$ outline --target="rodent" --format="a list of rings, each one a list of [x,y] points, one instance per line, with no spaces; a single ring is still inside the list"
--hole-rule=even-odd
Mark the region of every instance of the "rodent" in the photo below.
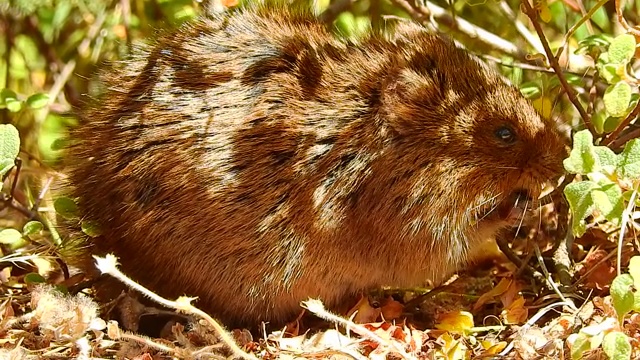
[[[104,94],[82,112],[80,125],[72,131],[65,159],[71,191],[85,217],[99,223],[103,236],[92,241],[92,253],[118,255],[124,273],[166,297],[198,296],[196,304],[227,324],[253,326],[262,321],[282,324],[301,312],[300,301],[319,297],[330,309],[354,293],[384,286],[416,286],[427,280],[438,282],[464,265],[480,242],[512,224],[523,202],[537,198],[544,183],[560,174],[566,150],[561,136],[504,77],[452,41],[410,22],[400,23],[390,36],[372,34],[357,41],[339,39],[308,11],[255,5],[233,11],[204,15],[174,31],[160,35],[146,50],[106,73]]]

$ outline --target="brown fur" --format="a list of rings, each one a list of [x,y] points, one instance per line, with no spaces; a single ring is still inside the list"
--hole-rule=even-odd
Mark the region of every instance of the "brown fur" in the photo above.
[[[300,301],[313,296],[334,307],[347,295],[385,285],[410,287],[429,279],[438,282],[464,264],[478,243],[511,223],[505,219],[517,191],[536,197],[545,181],[561,173],[564,148],[556,131],[542,120],[513,86],[464,50],[414,24],[401,24],[390,38],[374,36],[352,43],[336,39],[313,16],[278,8],[255,7],[230,14],[209,15],[157,39],[150,49],[112,72],[105,81],[108,89],[98,105],[83,112],[84,123],[70,135],[74,142],[67,154],[73,193],[86,217],[101,224],[104,235],[94,242],[96,253],[115,252],[127,274],[163,295],[173,297],[185,294],[199,296],[197,304],[229,324],[255,324],[262,320],[280,323],[296,316]],[[514,130],[518,140],[509,145],[497,138],[495,131],[505,124]]]

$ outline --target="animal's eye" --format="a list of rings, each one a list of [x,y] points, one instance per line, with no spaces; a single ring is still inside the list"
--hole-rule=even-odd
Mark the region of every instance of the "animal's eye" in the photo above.
[[[506,144],[513,144],[516,140],[516,136],[514,130],[509,127],[505,126],[503,126],[498,128],[495,132],[495,136],[501,141]]]

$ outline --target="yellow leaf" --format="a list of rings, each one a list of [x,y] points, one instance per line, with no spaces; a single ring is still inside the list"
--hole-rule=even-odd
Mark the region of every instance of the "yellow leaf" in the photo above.
[[[524,307],[525,300],[522,296],[518,296],[510,305],[503,310],[501,314],[503,318],[507,324],[520,324],[525,322],[528,318],[528,309]]]
[[[474,327],[473,316],[471,313],[464,311],[451,311],[440,316],[439,321],[435,326],[438,329],[456,333],[464,333],[470,329]]]
[[[479,308],[490,300],[502,294],[507,291],[512,281],[510,278],[502,278],[498,284],[491,290],[487,292],[480,296],[473,308],[475,310],[479,309]]]
[[[543,118],[547,119],[551,118],[553,105],[552,101],[547,97],[543,97],[545,96],[539,98],[532,101],[532,104],[534,107]]]

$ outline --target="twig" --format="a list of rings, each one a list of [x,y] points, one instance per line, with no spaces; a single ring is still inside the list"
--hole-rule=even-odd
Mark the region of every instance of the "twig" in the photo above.
[[[330,312],[325,309],[323,304],[318,300],[311,299],[302,302],[302,307],[308,310],[317,316],[321,318],[341,325],[348,329],[352,329],[359,334],[368,338],[380,344],[384,344],[392,348],[400,354],[405,359],[411,359],[415,358],[405,352],[405,350],[399,347],[392,341],[383,339],[376,334],[365,327],[343,318]]]
[[[552,250],[552,259],[554,268],[559,277],[560,282],[565,289],[572,285],[573,277],[571,271],[572,264],[571,253],[574,237],[571,227],[565,225],[570,223],[569,206],[563,193],[554,191],[549,195],[554,205],[554,209],[558,218],[557,224],[556,238],[560,239],[556,244]],[[565,189],[566,184],[566,178],[558,188]]]
[[[121,330],[115,321],[110,321],[107,328],[107,333],[110,338],[114,340],[121,339],[133,340],[137,342],[142,343],[151,348],[161,351],[165,353],[172,354],[176,353],[177,349],[155,342],[149,338],[144,336],[132,334]]]
[[[518,332],[522,334],[530,328],[548,312],[554,308],[560,306],[569,306],[572,310],[576,307],[571,303],[561,302],[551,304],[540,310],[521,327]],[[515,344],[515,339],[498,355],[504,357],[512,350]]]
[[[587,109],[587,113],[591,115],[593,113],[595,101],[598,93],[597,90],[597,85],[599,78],[599,72],[596,72],[591,80],[591,85],[589,91],[589,101]]]
[[[4,181],[7,177],[13,173],[11,189],[9,194],[3,194],[0,198],[0,203],[9,208],[16,210],[21,213],[30,220],[36,220],[41,221],[41,219],[37,212],[34,212],[29,209],[23,204],[16,200],[14,195],[16,190],[18,181],[18,177],[22,168],[22,160],[19,158],[15,158],[15,171],[8,172],[2,180]]]
[[[602,141],[601,145],[607,146],[613,142],[623,129],[627,127],[634,119],[640,115],[640,102],[639,100],[635,107],[627,116],[616,128],[613,132],[612,132]]]
[[[500,9],[507,17],[511,21],[515,24],[517,30],[528,43],[534,48],[536,52],[541,53],[544,51],[539,39],[534,36],[529,30],[517,17],[506,1],[502,0],[500,3]]]
[[[621,274],[622,250],[624,241],[625,230],[629,219],[633,210],[634,210],[636,198],[638,194],[638,188],[637,184],[631,195],[628,205],[623,212],[622,217],[622,222],[618,240],[617,259],[617,275],[620,276]]]
[[[131,25],[131,5],[130,0],[121,0],[120,3],[121,3],[124,29],[125,35],[125,39],[128,50],[131,50],[132,46],[131,31],[130,27]]]
[[[586,127],[592,134],[596,133],[592,123],[577,97],[575,90],[568,84],[555,56],[552,51],[541,27],[537,20],[537,11],[530,5],[529,0],[523,0],[522,3],[524,11],[529,18],[536,31],[544,49],[549,62],[560,82],[569,99],[572,103],[579,113]]]
[[[534,71],[555,74],[555,71],[546,67],[536,65],[527,63],[517,62],[506,62],[496,57],[490,55],[484,54],[477,54],[475,55],[484,59],[498,64],[502,66],[514,68],[519,68],[525,70],[532,70]],[[563,69],[563,73],[568,74],[579,76],[583,78],[591,78],[593,79],[595,75],[586,74],[582,72],[573,71],[569,69]]]
[[[569,40],[569,39],[578,28],[585,23],[588,25],[591,25],[589,21],[598,9],[608,2],[610,0],[601,0],[593,6],[586,14],[571,27],[565,35],[563,41],[562,45],[558,49],[556,54],[556,58],[560,56],[560,55],[565,49]],[[584,7],[581,1],[579,5],[581,9],[584,12]],[[591,28],[590,32],[593,33],[593,31]]]
[[[44,198],[44,197],[49,190],[50,187],[53,181],[53,176],[49,176],[45,182],[38,196],[35,200],[31,208],[32,213],[33,212],[37,212],[40,204]]]
[[[404,0],[392,0],[392,3],[406,12],[416,21],[423,24],[427,24],[429,19],[432,17],[440,23],[452,29],[454,29],[478,40],[484,44],[498,50],[522,61],[527,61],[527,52],[520,49],[514,44],[465,20],[458,17],[453,17],[444,9],[429,2],[425,2],[424,6],[416,4],[411,4]]]
[[[618,149],[625,145],[627,142],[633,139],[638,138],[640,137],[640,127],[634,127],[633,129],[623,134],[617,139],[612,142],[609,146],[612,149]]]
[[[586,16],[587,14],[586,8],[585,8],[583,0],[576,0],[576,2],[580,11],[583,16]],[[593,26],[591,22],[586,22],[585,24],[587,28],[587,30],[592,36],[595,32]]]
[[[547,282],[562,301],[567,304],[573,310],[577,310],[574,304],[566,299],[564,295],[559,289],[553,280],[544,263],[544,259],[543,259],[538,245],[534,243],[534,250],[539,263],[544,274]]]
[[[636,36],[636,37],[640,36],[640,30],[637,29],[629,25],[624,17],[623,10],[623,0],[615,0],[615,4],[617,19],[618,21],[626,31]]]
[[[251,360],[258,360],[255,356],[244,351],[237,345],[230,334],[216,321],[203,311],[190,304],[193,298],[181,297],[174,301],[168,300],[150,291],[126,276],[117,268],[117,259],[114,255],[108,254],[105,258],[93,256],[96,261],[97,267],[103,274],[108,274],[116,278],[127,286],[137,291],[146,296],[150,299],[166,307],[175,309],[187,313],[198,315],[207,321],[214,329],[218,334],[223,343],[228,346],[235,356]]]

